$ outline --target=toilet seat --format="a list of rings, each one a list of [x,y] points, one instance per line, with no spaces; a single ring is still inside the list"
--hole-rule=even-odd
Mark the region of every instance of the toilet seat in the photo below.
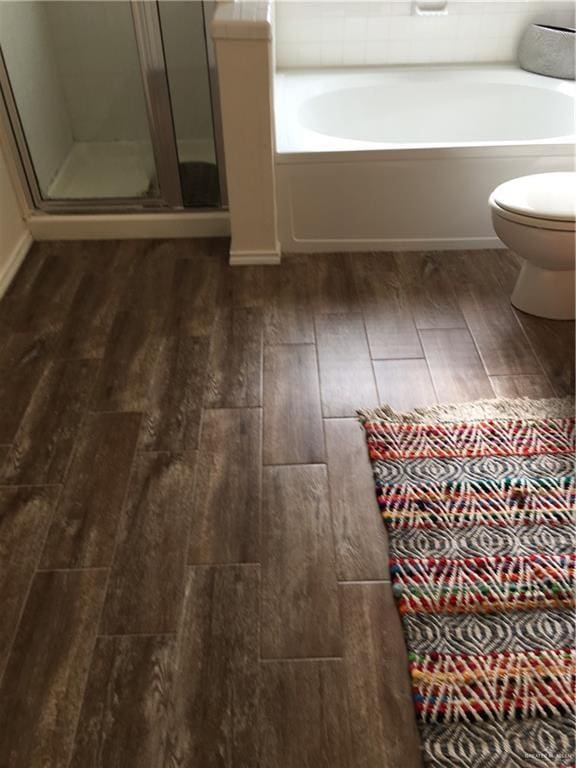
[[[496,213],[503,218],[529,227],[561,231],[576,231],[576,172],[554,172],[521,177],[505,182],[497,187],[490,197],[489,203]]]
[[[489,197],[489,203],[494,212],[502,218],[531,228],[561,231],[576,232],[576,220],[568,220],[552,219],[526,215],[506,209],[497,203],[494,199],[494,193]]]

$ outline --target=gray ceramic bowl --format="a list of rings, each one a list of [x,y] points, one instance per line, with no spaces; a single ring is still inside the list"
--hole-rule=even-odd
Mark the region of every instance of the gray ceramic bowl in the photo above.
[[[558,27],[541,24],[532,24],[526,31],[521,40],[518,52],[518,63],[524,69],[539,74],[562,79],[575,79],[575,57],[576,31],[570,28]]]

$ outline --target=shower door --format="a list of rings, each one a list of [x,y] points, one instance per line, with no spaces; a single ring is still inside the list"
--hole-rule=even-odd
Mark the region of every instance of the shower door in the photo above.
[[[213,126],[207,50],[202,3],[176,2],[170,10],[148,0],[1,0],[0,5],[0,81],[4,122],[21,162],[21,169],[33,207],[47,211],[157,209],[188,207],[219,207],[220,195]],[[194,68],[187,67],[186,53],[194,48]],[[165,65],[175,61],[171,72]],[[189,13],[196,6],[196,17]]]

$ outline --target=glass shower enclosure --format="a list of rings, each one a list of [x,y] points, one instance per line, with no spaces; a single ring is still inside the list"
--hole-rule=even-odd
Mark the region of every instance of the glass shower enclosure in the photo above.
[[[215,3],[187,0],[1,0],[0,5],[0,110],[6,131],[19,160],[22,178],[33,208],[51,212],[115,210],[218,209],[227,205],[213,49],[206,31]]]

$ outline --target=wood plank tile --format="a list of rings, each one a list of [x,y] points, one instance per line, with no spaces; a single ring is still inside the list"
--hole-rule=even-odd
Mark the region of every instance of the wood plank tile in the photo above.
[[[554,397],[555,393],[551,385],[545,376],[540,374],[532,374],[528,375],[500,376],[490,377],[491,384],[497,397],[508,397],[512,398],[519,397],[541,398]]]
[[[50,333],[61,329],[86,265],[84,246],[79,243],[55,242],[43,243],[41,249],[45,255],[29,289],[20,299],[12,305],[10,316],[5,318],[9,327],[16,331]]]
[[[0,488],[0,551],[3,555],[0,559],[0,604],[2,608],[2,620],[0,624],[0,679],[6,663],[9,650],[31,579],[40,557],[45,537],[60,489],[56,486],[41,488],[28,487],[12,488]]]
[[[324,461],[325,456],[316,355],[314,345],[279,345],[266,347],[264,354],[264,427],[263,460],[265,464],[315,463]]]
[[[407,411],[417,407],[436,404],[437,400],[427,364],[425,359],[408,359],[404,360],[390,360],[374,361],[373,365],[378,389],[380,403],[389,405],[397,411]]]
[[[575,348],[575,323],[570,321],[557,321],[536,317],[514,310],[533,349],[558,396],[573,394],[575,386],[575,368],[574,364]]]
[[[0,765],[16,768],[60,768],[68,765],[79,711],[93,648],[95,631],[105,589],[106,572],[102,570],[69,572],[43,572],[36,575],[15,639],[0,690]]]
[[[367,580],[388,578],[388,545],[385,529],[376,500],[375,489],[363,428],[355,419],[328,419],[324,424],[326,436],[328,460],[328,476],[335,544],[337,575],[339,580]]]
[[[65,358],[99,358],[103,356],[108,336],[117,310],[134,265],[134,260],[129,258],[123,252],[117,253],[118,248],[111,248],[103,253],[89,253],[92,258],[89,267],[84,271],[63,325],[58,344],[58,356]]]
[[[17,327],[16,321],[21,317],[24,310],[24,305],[29,302],[32,288],[46,259],[47,251],[45,243],[34,242],[12,281],[0,301],[0,329],[4,332],[9,331],[13,332]]]
[[[449,329],[447,330],[428,330],[420,332],[421,339],[436,393],[440,402],[458,402],[493,397],[494,394],[470,333],[462,329]]]
[[[353,269],[349,254],[341,253],[314,254],[314,258],[309,260],[310,268],[310,281],[313,288],[315,311],[321,314],[339,313],[360,311],[360,302],[353,276]]]
[[[418,735],[412,702],[406,649],[400,619],[395,607],[390,584],[341,584],[340,591],[344,630],[344,655],[351,720],[351,726],[356,768],[418,768],[422,765]]]
[[[400,279],[409,301],[417,329],[434,329],[465,328],[466,324],[457,302],[453,286],[444,262],[446,254],[442,252],[395,253],[395,259],[399,269]]]
[[[92,404],[93,410],[116,411],[145,411],[149,405],[149,392],[153,373],[161,345],[161,321],[158,316],[152,313],[121,312],[117,314],[111,329],[105,352],[96,381]]]
[[[348,711],[343,663],[339,660],[267,662],[261,664],[261,714],[260,719],[261,745],[260,768],[349,768],[358,764],[359,754],[352,751],[350,721],[354,719],[356,713]]]
[[[222,284],[222,266],[218,261],[211,258],[181,258],[176,260],[174,268],[174,276],[170,295],[169,322],[169,327],[187,335],[200,336],[209,336],[212,330],[219,304],[219,300]]]
[[[261,437],[262,425],[261,410],[257,409],[205,410],[203,421],[193,516],[191,523],[190,541],[188,562],[198,564],[235,563],[259,562],[259,529],[261,482]]]
[[[255,407],[262,405],[262,336],[263,326],[261,310],[254,308],[233,308],[219,314],[214,325],[205,397],[205,406],[210,408]]]
[[[172,667],[175,639],[166,637],[100,637],[97,641],[87,684],[70,768],[109,768],[116,765],[125,768],[157,768],[164,764],[168,727],[172,712]]]
[[[175,264],[174,253],[175,245],[173,240],[147,240],[143,242],[133,240],[126,243],[126,257],[135,259],[134,269],[130,272],[130,279],[122,296],[120,310],[137,315],[150,314],[165,318],[173,302],[172,292],[175,275]]]
[[[167,753],[166,765],[188,768],[255,768],[258,764],[257,716],[258,700],[258,626],[259,580],[258,566],[193,567],[189,571],[181,629],[175,665],[175,721]]]
[[[141,444],[146,450],[181,452],[197,449],[203,396],[208,363],[209,345],[208,339],[188,336],[181,333],[170,333],[162,338],[158,357],[154,366],[149,396],[150,404],[144,418]]]
[[[58,483],[63,480],[83,413],[92,389],[97,363],[90,360],[57,361],[49,365],[37,386],[18,430],[12,447],[0,473],[0,482],[8,484],[43,484]]]
[[[341,633],[338,605],[333,534],[331,526],[326,469],[322,466],[264,467],[261,549],[262,575],[262,616],[261,639],[262,656],[271,658],[322,657],[341,655]]]
[[[310,259],[303,260],[293,256],[287,256],[279,267],[272,268],[267,274],[266,285],[268,289],[265,311],[265,343],[272,344],[315,343]]]
[[[240,269],[232,268],[226,275],[226,281],[228,288],[227,302],[231,301],[234,306],[243,307],[257,307],[263,309],[270,299],[270,283],[274,281],[274,275],[279,265],[248,265]]]
[[[15,435],[34,391],[52,357],[52,350],[55,338],[54,334],[40,335],[36,333],[7,333],[0,348],[0,442],[10,443]]]
[[[378,403],[378,396],[368,349],[362,314],[333,314],[331,315],[317,315],[316,327],[322,408],[324,417],[339,417],[354,416],[357,409],[375,407]]]
[[[176,631],[183,594],[187,539],[193,491],[195,455],[174,456],[164,453],[149,453],[137,455],[118,532],[115,554],[101,624],[103,634],[160,634]]]
[[[515,255],[510,251],[499,249],[469,251],[454,251],[443,254],[443,262],[446,266],[454,291],[458,295],[463,287],[467,291],[471,286],[479,294],[489,300],[496,298],[509,299],[514,287],[519,271],[519,264]]]
[[[79,433],[77,446],[66,481],[48,536],[42,559],[42,569],[60,568],[103,567],[111,565],[117,527],[127,487],[140,425],[140,415],[131,413],[98,413],[89,414]]]
[[[475,282],[468,285],[461,285],[459,291],[459,304],[475,342],[486,371],[490,375],[526,374],[539,373],[540,369],[531,347],[528,343],[511,308],[508,296],[499,297],[496,293],[488,296]]]
[[[423,353],[408,299],[393,253],[380,253],[376,254],[356,254],[354,273],[364,317],[370,352],[373,359],[420,358]]]
[[[230,237],[192,237],[188,238],[171,239],[164,241],[172,244],[173,253],[175,258],[185,258],[196,261],[201,260],[209,260],[217,264],[227,266],[229,257],[230,243]]]

